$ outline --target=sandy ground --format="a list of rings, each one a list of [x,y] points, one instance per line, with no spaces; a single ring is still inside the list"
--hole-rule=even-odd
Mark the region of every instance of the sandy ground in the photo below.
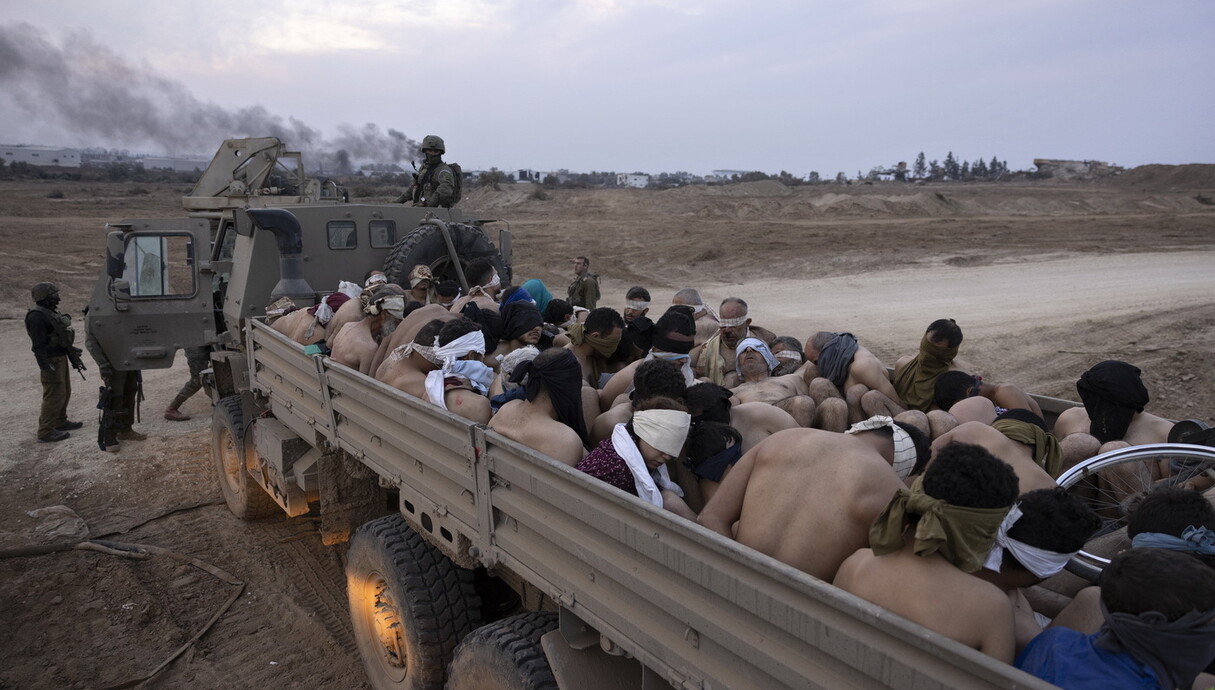
[[[1104,358],[1122,358],[1143,368],[1155,413],[1214,421],[1215,266],[1215,166],[1139,169],[1114,183],[785,188],[772,182],[706,189],[550,191],[548,200],[533,199],[528,185],[471,191],[466,204],[512,222],[518,278],[539,277],[561,294],[570,277],[569,259],[585,253],[603,278],[606,305],[619,306],[629,285],[645,284],[660,305],[679,287],[698,286],[711,301],[735,294],[749,300],[756,322],[801,339],[820,329],[849,330],[887,361],[913,351],[925,326],[936,317],[955,317],[964,328],[963,354],[987,379],[1016,382],[1029,390],[1076,400],[1074,382],[1083,369]],[[46,446],[33,441],[40,387],[19,318],[28,306],[28,285],[47,278],[63,285],[65,309],[78,315],[100,266],[104,222],[128,218],[177,216],[180,188],[125,185],[0,182],[0,379],[9,409],[0,419],[0,550],[54,541],[27,512],[62,504],[81,516],[92,536],[159,546],[216,566],[246,584],[244,592],[206,634],[148,684],[152,687],[357,687],[366,685],[350,636],[339,555],[321,546],[313,522],[303,519],[240,523],[223,506],[209,461],[210,405],[200,394],[185,405],[190,422],[168,423],[158,414],[187,376],[183,360],[172,369],[146,372],[142,429],[151,437],[111,455],[96,451],[95,372],[76,384],[70,415],[88,424],[64,443]],[[74,551],[0,561],[0,688],[107,687],[146,675],[199,630],[237,589],[193,566],[162,557],[140,560]]]

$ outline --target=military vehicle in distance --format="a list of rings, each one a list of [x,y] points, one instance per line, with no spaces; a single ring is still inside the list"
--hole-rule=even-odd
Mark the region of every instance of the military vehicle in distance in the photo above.
[[[462,279],[462,266],[476,256],[492,256],[508,281],[511,257],[509,227],[492,243],[485,231],[493,222],[456,210],[345,203],[336,187],[297,181],[270,194],[271,160],[285,158],[271,140],[228,141],[186,204],[193,214],[183,219],[131,219],[108,226],[106,268],[90,301],[90,327],[117,368],[171,367],[176,350],[202,344],[211,345],[212,456],[228,507],[242,519],[319,512],[326,542],[347,542],[347,584],[355,638],[375,688],[716,688],[1047,688],[1048,684],[647,503],[435,406],[306,350],[264,324],[265,305],[285,295],[301,306],[314,304],[341,279],[359,280],[369,268],[382,267],[397,281],[416,263],[428,263],[438,274]]]

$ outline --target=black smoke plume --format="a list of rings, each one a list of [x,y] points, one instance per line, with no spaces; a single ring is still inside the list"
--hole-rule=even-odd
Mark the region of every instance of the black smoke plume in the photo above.
[[[227,138],[275,136],[292,148],[303,152],[307,167],[340,174],[352,171],[355,163],[396,163],[419,158],[418,143],[395,129],[384,131],[376,124],[339,126],[336,136],[329,137],[296,118],[279,116],[258,105],[232,110],[197,99],[184,84],[134,64],[86,34],[73,34],[56,47],[39,29],[27,24],[0,25],[0,89],[11,103],[28,116],[56,126],[78,145],[149,146],[168,154],[211,153]]]

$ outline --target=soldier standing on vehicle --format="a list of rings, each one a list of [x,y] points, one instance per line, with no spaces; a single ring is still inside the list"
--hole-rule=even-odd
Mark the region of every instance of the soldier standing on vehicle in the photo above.
[[[584,308],[591,310],[596,308],[600,293],[598,275],[589,272],[589,259],[584,256],[578,256],[573,261],[575,278],[568,288],[569,302],[571,306]]]
[[[25,325],[32,344],[31,348],[39,367],[43,393],[37,434],[38,442],[56,442],[68,438],[70,430],[82,428],[83,422],[68,421],[66,414],[71,392],[68,363],[83,375],[85,367],[80,358],[81,350],[73,346],[75,334],[71,326],[71,317],[57,311],[60,300],[58,287],[54,283],[40,282],[31,288],[31,294],[36,306],[25,315]]]
[[[441,159],[446,150],[442,138],[435,135],[428,135],[423,138],[421,149],[425,159],[420,170],[414,174],[415,181],[406,193],[397,199],[398,204],[410,201],[416,206],[449,208],[458,201],[458,184],[455,173],[449,165]]]

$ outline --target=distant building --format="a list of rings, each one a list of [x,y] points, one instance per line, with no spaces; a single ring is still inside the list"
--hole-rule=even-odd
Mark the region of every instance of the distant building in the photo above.
[[[1086,160],[1033,159],[1039,176],[1065,180],[1070,179],[1088,180],[1121,173],[1123,168],[1109,164],[1103,161]]]
[[[728,181],[736,177],[740,177],[752,171],[736,170],[721,169],[717,170],[713,170],[710,174],[705,176],[705,181],[716,181],[721,182]]]
[[[627,174],[621,173],[617,175],[617,186],[637,188],[644,188],[648,186],[650,182],[650,176],[642,174]]]
[[[538,171],[527,169],[520,169],[508,173],[508,176],[517,181],[524,182],[539,182],[542,178],[542,174]]]
[[[210,163],[210,159],[149,156],[135,160],[141,162],[144,170],[171,170],[177,172],[189,172],[206,170]]]
[[[74,149],[39,146],[15,145],[0,145],[0,156],[9,164],[17,162],[27,163],[39,166],[80,167],[81,163],[80,152]]]

